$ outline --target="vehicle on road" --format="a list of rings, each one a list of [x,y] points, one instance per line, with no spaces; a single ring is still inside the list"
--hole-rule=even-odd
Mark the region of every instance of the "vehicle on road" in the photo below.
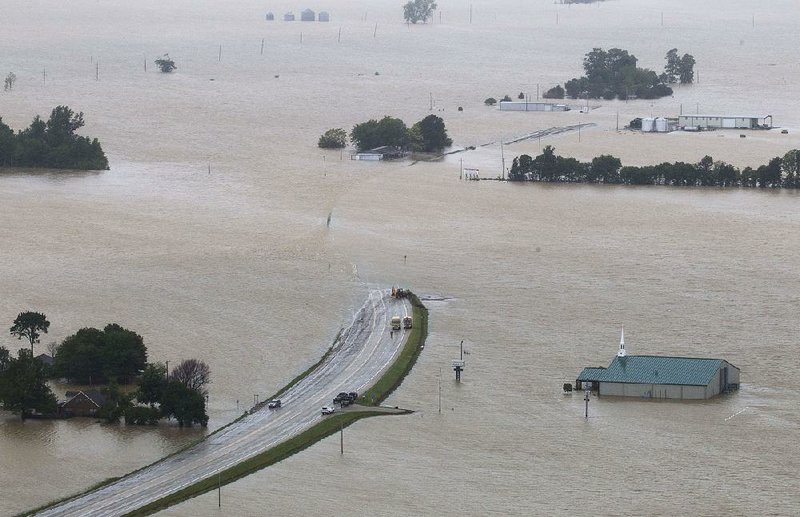
[[[401,320],[400,316],[393,316],[391,320],[391,326],[392,330],[400,330],[401,328]]]
[[[322,411],[322,415],[329,415],[334,413],[335,412],[335,408],[331,406],[323,406]]]
[[[412,327],[412,317],[410,316],[405,316],[402,321],[403,327],[405,329],[411,329]]]
[[[280,399],[276,399],[268,402],[268,408],[271,409],[275,409],[280,408],[282,407],[282,403]]]

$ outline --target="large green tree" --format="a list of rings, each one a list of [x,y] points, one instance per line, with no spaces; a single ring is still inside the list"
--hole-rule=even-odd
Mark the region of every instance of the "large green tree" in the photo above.
[[[128,383],[146,367],[147,352],[142,337],[135,333],[116,324],[109,324],[102,331],[94,328],[85,328],[64,339],[55,356],[53,368],[55,375],[66,378],[78,383],[102,383],[108,380],[113,380],[123,383]]]
[[[435,115],[428,115],[412,127],[412,135],[416,136],[414,143],[415,150],[429,152],[440,151],[446,147],[452,145],[452,141],[448,136],[446,128],[443,119]]]
[[[409,143],[409,132],[407,126],[401,119],[386,116],[379,121],[373,119],[356,125],[351,132],[351,140],[359,151],[362,151],[383,146],[393,146],[401,148],[406,148]]]
[[[784,176],[784,186],[791,188],[797,188],[800,184],[800,150],[794,149],[787,152],[782,159],[782,172]]]
[[[139,379],[138,384],[138,390],[136,394],[137,401],[143,404],[153,405],[159,403],[167,383],[167,371],[164,363],[153,363],[147,365]]]
[[[43,313],[27,311],[19,314],[14,321],[10,331],[11,334],[19,339],[25,338],[29,340],[31,349],[30,350],[32,356],[34,352],[34,344],[39,342],[39,338],[42,333],[47,334],[50,323]]]
[[[10,358],[6,352],[5,366],[0,371],[0,401],[5,409],[19,414],[23,419],[34,411],[46,414],[56,412],[56,399],[52,392],[47,384],[47,376],[44,365],[39,361],[35,360],[29,350],[20,348],[18,358]]]
[[[438,7],[436,2],[432,0],[409,0],[403,7],[405,21],[414,24],[420,22],[427,22],[428,19],[432,17],[433,13]]]
[[[201,393],[189,388],[179,381],[169,381],[164,390],[160,404],[162,415],[168,418],[175,418],[180,426],[190,426],[194,423],[197,423],[204,427],[207,426],[208,418],[205,408],[205,398]]]

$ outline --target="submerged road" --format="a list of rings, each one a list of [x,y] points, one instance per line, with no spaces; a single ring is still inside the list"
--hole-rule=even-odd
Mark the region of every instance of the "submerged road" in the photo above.
[[[281,396],[283,407],[277,410],[263,408],[216,433],[189,449],[122,478],[106,486],[43,510],[36,515],[57,516],[75,515],[86,516],[120,515],[133,511],[259,454],[311,427],[322,419],[321,406],[330,404],[336,393],[355,391],[360,393],[374,384],[400,351],[406,340],[408,331],[395,331],[390,337],[390,322],[393,315],[411,315],[411,302],[392,298],[388,291],[374,290],[369,296],[324,362]]]

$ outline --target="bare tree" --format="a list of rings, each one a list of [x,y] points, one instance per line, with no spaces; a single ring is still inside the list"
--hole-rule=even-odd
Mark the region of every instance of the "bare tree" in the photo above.
[[[50,356],[54,358],[61,344],[56,341],[51,341],[53,342],[49,342],[46,346],[48,352]]]
[[[177,381],[183,384],[188,388],[197,392],[205,396],[208,393],[205,387],[210,381],[210,369],[208,365],[202,361],[195,359],[188,359],[182,361],[179,365],[174,368],[170,374],[170,379]]]

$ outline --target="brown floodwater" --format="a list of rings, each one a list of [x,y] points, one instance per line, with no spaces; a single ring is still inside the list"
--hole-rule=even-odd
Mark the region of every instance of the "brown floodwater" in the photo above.
[[[0,94],[0,117],[17,130],[61,103],[86,114],[84,133],[101,139],[112,170],[88,173],[0,172],[0,322],[28,308],[45,312],[52,324],[39,349],[84,327],[116,322],[143,335],[152,361],[200,357],[211,365],[210,430],[225,424],[259,396],[261,401],[317,360],[372,286],[404,285],[430,299],[430,337],[418,363],[389,403],[415,409],[413,416],[372,418],[346,429],[344,457],[334,436],[275,466],[222,488],[222,512],[210,493],[163,512],[170,515],[526,515],[586,513],[624,515],[791,515],[800,503],[798,389],[791,376],[797,361],[800,225],[797,192],[776,191],[459,182],[460,163],[492,178],[502,171],[497,143],[433,163],[360,163],[315,146],[322,131],[392,114],[412,123],[433,111],[444,118],[456,146],[477,146],[551,127],[592,122],[590,130],[505,146],[505,160],[553,144],[559,153],[585,159],[607,152],[631,163],[700,159],[704,155],[752,167],[800,146],[800,110],[794,86],[800,78],[796,1],[623,1],[568,7],[545,2],[440,0],[441,17],[424,26],[405,26],[398,0],[351,0],[309,7],[331,11],[331,23],[264,22],[265,11],[298,13],[306,4],[233,2],[15,2],[0,0],[0,74],[17,73],[15,91]],[[204,435],[202,429],[109,427],[89,420],[23,422],[0,412],[0,515],[21,512],[143,466]],[[655,70],[672,47],[696,56],[700,82],[658,101],[592,101],[590,113],[503,113],[483,105],[484,98],[540,91],[581,73],[581,56],[595,46],[626,48]],[[593,399],[585,421],[582,396],[560,393],[584,366],[606,365],[613,357],[623,324],[630,353],[722,357],[742,369],[742,389],[733,395],[698,403]],[[769,132],[644,135],[615,130],[635,116],[676,116],[681,110],[769,115],[790,133]],[[462,339],[468,352],[463,382],[455,385],[449,366]],[[151,61],[167,51],[179,65],[171,76],[155,72]],[[6,335],[0,344],[15,351],[21,343]]]

